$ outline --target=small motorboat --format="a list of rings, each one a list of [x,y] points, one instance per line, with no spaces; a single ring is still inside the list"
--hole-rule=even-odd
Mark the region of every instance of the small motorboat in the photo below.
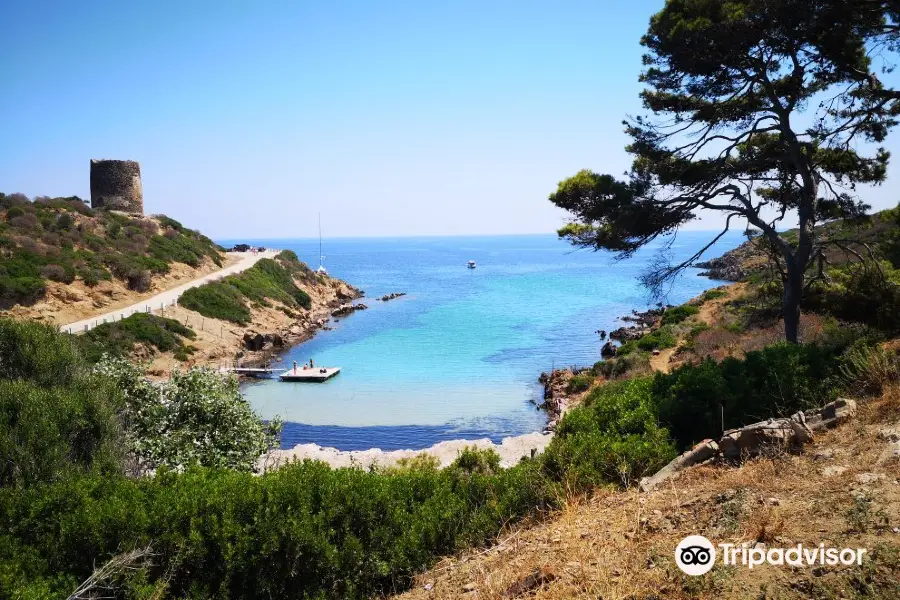
[[[475,261],[473,260],[469,260],[467,263],[467,268],[471,269],[475,269],[476,267],[477,266]]]

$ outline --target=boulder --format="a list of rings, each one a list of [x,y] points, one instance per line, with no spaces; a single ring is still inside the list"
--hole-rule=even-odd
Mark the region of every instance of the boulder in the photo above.
[[[404,292],[393,292],[395,293],[387,294],[378,299],[379,300],[384,302],[400,297],[404,296],[407,294]]]
[[[858,407],[853,399],[840,398],[818,409],[810,410],[797,413],[791,417],[794,420],[804,422],[810,431],[818,431],[835,427],[840,424],[844,423],[855,415]]]
[[[360,303],[358,304],[343,304],[331,313],[331,317],[337,317],[344,316],[356,311],[360,310],[364,310],[368,308],[365,304]]]
[[[263,334],[255,331],[249,331],[244,334],[243,339],[243,344],[246,349],[253,351],[261,351],[268,347],[275,347],[280,348],[285,345],[284,339],[281,335],[274,333]]]
[[[348,286],[342,286],[337,289],[336,294],[337,298],[341,300],[351,300],[356,297],[355,293]]]
[[[740,459],[745,456],[752,456],[771,448],[795,448],[813,440],[812,432],[803,422],[792,419],[771,419],[764,422],[756,423],[742,428],[726,431],[718,444],[723,457],[731,459]]]
[[[242,342],[245,348],[252,351],[258,351],[263,349],[265,342],[265,336],[255,331],[249,331],[244,333]]]
[[[601,349],[601,356],[605,358],[612,357],[616,356],[617,352],[617,348],[611,341],[607,341]]]
[[[892,462],[900,460],[900,442],[892,442],[881,452],[876,464],[881,465],[887,462]]]
[[[840,475],[847,471],[848,469],[847,467],[839,465],[830,465],[822,469],[822,476],[828,477]]]
[[[543,586],[553,581],[557,578],[557,574],[549,567],[543,567],[533,571],[515,582],[507,588],[502,597],[507,599],[514,598],[533,592],[535,589]]]
[[[879,430],[878,437],[879,439],[890,442],[900,442],[900,424],[896,424],[896,425],[885,427]]]

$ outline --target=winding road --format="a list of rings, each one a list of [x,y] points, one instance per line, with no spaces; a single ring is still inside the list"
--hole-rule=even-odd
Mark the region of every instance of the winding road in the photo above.
[[[262,258],[273,258],[280,252],[276,250],[269,250],[262,252],[239,252],[229,253],[230,256],[239,256],[240,260],[234,264],[186,283],[159,293],[129,306],[117,309],[82,320],[60,326],[60,330],[69,333],[79,333],[90,330],[98,325],[118,320],[139,312],[150,312],[166,306],[174,305],[182,294],[187,290],[224,277],[241,272],[251,267]]]

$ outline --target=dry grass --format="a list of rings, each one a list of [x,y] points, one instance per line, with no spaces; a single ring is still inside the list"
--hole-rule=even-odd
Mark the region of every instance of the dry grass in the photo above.
[[[494,546],[447,559],[418,578],[415,587],[401,598],[501,598],[510,586],[540,568],[556,577],[530,592],[528,597],[552,599],[571,598],[635,599],[640,598],[896,598],[900,592],[900,528],[900,487],[897,463],[878,463],[887,442],[878,439],[877,430],[900,419],[900,386],[862,405],[857,420],[821,435],[802,455],[775,455],[738,466],[702,466],[686,471],[660,490],[644,495],[633,489],[623,491],[601,490],[590,499],[571,503],[547,521],[503,535]],[[684,575],[675,566],[673,552],[678,541],[690,534],[703,534],[714,542],[755,543],[786,547],[802,543],[868,548],[874,558],[860,567],[799,568],[766,566],[754,568],[717,566],[701,578]],[[844,467],[829,475],[825,474],[827,467]]]

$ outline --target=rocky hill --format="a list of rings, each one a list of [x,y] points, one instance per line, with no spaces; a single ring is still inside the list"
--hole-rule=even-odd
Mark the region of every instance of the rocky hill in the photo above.
[[[77,197],[29,199],[19,194],[0,196],[0,315],[63,325],[122,307],[230,265],[238,259],[203,235],[164,215],[144,216],[91,208]],[[325,325],[332,311],[360,296],[362,292],[339,280],[314,273],[291,252],[283,252],[274,259],[264,258],[244,272],[186,291],[175,306],[106,323],[76,338],[80,349],[92,361],[106,353],[140,360],[152,375],[167,376],[173,369],[198,364],[221,366],[239,361],[247,363],[263,361],[274,352],[308,338]]]
[[[0,309],[13,315],[58,323],[65,323],[88,317],[103,308],[113,308],[136,301],[142,297],[220,268],[229,261],[220,248],[208,238],[163,215],[145,217],[104,210],[93,210],[78,197],[58,198],[37,197],[33,201],[20,194],[0,194]]]

